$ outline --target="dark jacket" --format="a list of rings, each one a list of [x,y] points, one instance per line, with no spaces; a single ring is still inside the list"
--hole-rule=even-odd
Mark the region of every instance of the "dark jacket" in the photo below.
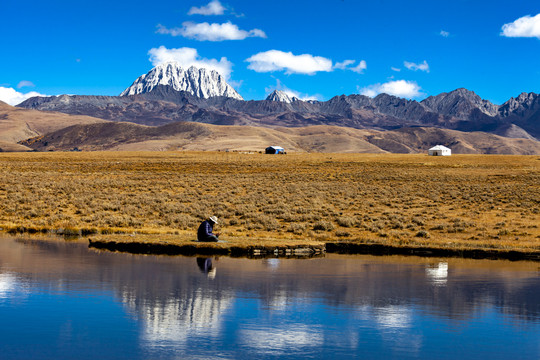
[[[197,237],[199,241],[204,240],[210,237],[214,237],[213,230],[213,223],[207,220],[204,220],[198,228]]]

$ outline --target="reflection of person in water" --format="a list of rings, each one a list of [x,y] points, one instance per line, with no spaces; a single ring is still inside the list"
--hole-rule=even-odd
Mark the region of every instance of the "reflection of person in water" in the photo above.
[[[208,277],[213,278],[215,277],[216,270],[213,266],[211,258],[198,258],[196,259],[198,267],[201,271],[201,272],[205,273]]]
[[[198,229],[197,238],[199,242],[217,242],[218,240],[219,234],[214,234],[213,229],[214,225],[218,223],[217,217],[211,215],[209,218],[201,223]]]

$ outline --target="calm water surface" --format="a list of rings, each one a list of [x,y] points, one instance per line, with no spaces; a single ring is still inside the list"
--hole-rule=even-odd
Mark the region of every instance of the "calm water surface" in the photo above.
[[[17,238],[0,238],[0,359],[263,359],[270,358],[457,359],[540,359],[540,264],[532,262],[480,261],[456,259],[428,259],[412,257],[387,257],[330,255],[314,259],[251,259],[148,256],[104,252],[88,249],[86,243],[47,242]]]

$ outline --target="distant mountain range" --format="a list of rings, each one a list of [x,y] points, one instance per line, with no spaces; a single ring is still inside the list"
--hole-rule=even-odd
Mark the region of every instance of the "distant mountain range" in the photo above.
[[[189,150],[206,151],[229,150],[252,151],[262,150],[270,144],[280,144],[289,151],[310,152],[405,153],[425,152],[429,148],[440,143],[450,146],[454,153],[473,154],[477,153],[494,154],[540,154],[540,141],[508,138],[481,132],[466,133],[458,131],[436,128],[412,127],[386,131],[364,130],[336,126],[280,127],[273,128],[257,126],[222,126],[180,121],[158,126],[148,126],[127,122],[114,122],[86,116],[64,114],[55,112],[32,110],[14,107],[0,102],[0,151],[29,151],[110,150]]]
[[[429,97],[419,102],[382,94],[372,98],[361,95],[336,96],[327,101],[304,101],[278,90],[271,93],[264,101],[245,101],[217,72],[205,69],[190,68],[185,70],[173,62],[156,67],[139,78],[119,96],[91,96],[69,95],[30,98],[17,106],[21,108],[59,112],[74,115],[84,115],[115,122],[128,122],[150,126],[161,126],[181,121],[220,125],[257,126],[276,129],[282,127],[305,127],[317,125],[336,126],[361,130],[392,131],[417,127],[466,132],[482,132],[507,138],[537,141],[540,137],[540,95],[533,93],[523,93],[501,105],[496,105],[463,88]],[[408,144],[397,152],[414,151]],[[442,139],[433,138],[426,143],[443,143]],[[436,132],[430,132],[431,136],[441,135]]]

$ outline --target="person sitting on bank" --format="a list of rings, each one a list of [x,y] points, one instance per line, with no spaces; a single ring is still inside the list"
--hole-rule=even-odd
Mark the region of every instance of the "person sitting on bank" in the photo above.
[[[208,220],[203,221],[199,226],[197,234],[197,238],[199,242],[218,242],[219,233],[214,235],[213,230],[214,225],[218,223],[217,217],[211,215]]]

